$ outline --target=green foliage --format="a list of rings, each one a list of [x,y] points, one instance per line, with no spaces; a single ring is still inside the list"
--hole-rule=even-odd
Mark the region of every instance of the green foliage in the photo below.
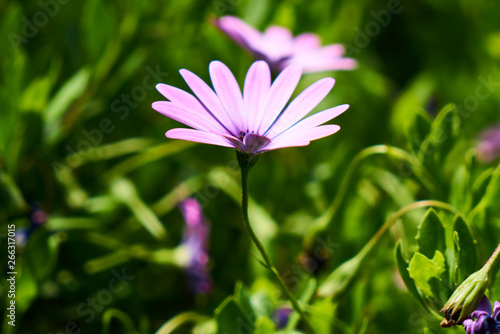
[[[337,135],[313,142],[307,147],[278,150],[262,156],[250,174],[250,220],[292,293],[299,299],[317,333],[463,333],[463,328],[439,329],[439,310],[460,283],[484,264],[500,239],[500,167],[497,160],[487,163],[478,160],[476,147],[480,131],[499,122],[500,90],[500,4],[490,1],[400,1],[401,12],[389,15],[386,26],[380,23],[389,7],[388,1],[285,1],[254,0],[174,1],[6,1],[0,3],[0,106],[0,270],[7,273],[7,226],[15,224],[18,237],[31,226],[37,202],[48,219],[16,247],[16,327],[9,326],[3,313],[2,333],[61,333],[74,325],[84,333],[234,333],[240,328],[245,333],[305,333],[305,325],[293,311],[284,329],[278,329],[274,313],[281,307],[290,307],[277,284],[257,259],[241,224],[239,172],[233,150],[165,139],[164,132],[180,124],[153,111],[150,103],[164,99],[153,86],[161,82],[190,91],[177,70],[185,67],[209,82],[208,64],[217,58],[229,66],[241,85],[252,58],[210,24],[213,17],[235,14],[261,30],[272,24],[284,25],[296,34],[310,31],[318,34],[324,44],[341,43],[359,64],[357,70],[304,74],[295,94],[326,75],[336,78],[335,88],[313,112],[348,102],[351,109],[333,121],[343,128]],[[188,197],[198,198],[211,225],[208,268],[212,285],[211,293],[194,295],[187,280],[188,250],[182,246],[184,224],[177,205]],[[486,292],[492,300],[500,300],[499,275],[496,271]],[[118,286],[112,280],[123,270],[135,278]],[[422,201],[434,201],[440,205],[414,206]],[[376,24],[381,29],[376,35],[369,29]],[[9,301],[4,292],[0,301],[6,306]],[[4,279],[1,290],[9,289]]]
[[[445,231],[440,219],[437,214],[435,210],[429,209],[424,217],[418,227],[418,232],[416,238],[418,247],[418,251],[425,256],[429,258],[432,256],[434,251],[437,250],[444,253],[445,247]]]

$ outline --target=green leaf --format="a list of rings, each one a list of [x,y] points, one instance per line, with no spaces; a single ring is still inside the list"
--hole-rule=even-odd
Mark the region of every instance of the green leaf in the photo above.
[[[362,263],[364,259],[363,254],[359,253],[357,255],[343,263],[335,269],[319,287],[317,294],[322,297],[330,297],[334,300],[336,300],[343,296],[343,295],[352,284],[355,278],[359,272],[361,268]]]
[[[469,212],[472,205],[473,195],[470,188],[470,173],[466,165],[462,164],[456,171],[451,182],[450,194],[450,204],[457,208],[460,212]]]
[[[235,290],[234,297],[239,303],[247,314],[253,312],[253,309],[250,298],[250,294],[248,292],[245,288],[242,282],[238,281],[236,284]]]
[[[23,111],[31,111],[40,112],[44,110],[47,104],[48,97],[52,86],[52,81],[50,76],[44,76],[46,77],[34,79],[24,91],[21,100],[20,109]]]
[[[429,133],[431,129],[432,122],[433,120],[428,113],[422,110],[416,110],[414,118],[412,123],[410,123],[406,130],[406,135],[408,143],[409,148],[411,152],[416,153],[420,150],[420,147],[423,142],[425,138]]]
[[[92,60],[97,60],[104,50],[106,46],[110,43],[114,33],[116,25],[116,21],[114,13],[101,1],[95,0],[85,1],[85,4],[82,9],[82,20],[83,40],[85,43],[85,48]]]
[[[90,78],[90,70],[83,68],[68,80],[64,84],[50,101],[45,110],[43,116],[45,124],[45,132],[49,139],[55,138],[59,133],[59,124],[64,114],[73,102],[85,92]]]
[[[32,234],[21,258],[20,257],[17,283],[18,287],[16,299],[19,312],[21,314],[28,309],[32,302],[37,296],[41,285],[49,276],[52,272],[57,261],[59,245],[61,241],[60,234],[50,235],[52,233],[42,228],[37,230]]]
[[[332,333],[332,321],[329,321],[333,315],[336,307],[335,303],[332,303],[328,298],[316,300],[311,307],[310,317],[310,321],[312,326],[316,333]]]
[[[432,73],[426,73],[424,72],[417,76],[398,96],[393,108],[390,122],[391,128],[395,134],[401,137],[404,135],[402,125],[407,123],[408,119],[413,119],[413,115],[417,113],[426,105],[428,100],[432,96],[435,84],[435,80],[432,75]]]
[[[440,219],[434,209],[429,209],[424,217],[418,226],[418,230],[416,238],[419,252],[429,258],[433,255],[436,250],[438,250],[443,253],[445,249],[445,231]]]
[[[456,266],[458,270],[456,279],[457,283],[462,281],[476,270],[477,260],[476,242],[472,236],[467,225],[461,217],[458,215],[454,218],[453,225],[453,230],[458,234],[454,237],[455,247],[455,258],[457,262]]]
[[[500,195],[500,163],[496,168],[488,185],[486,189],[486,193],[484,196],[485,206],[494,216],[500,215],[500,207],[499,203]]]
[[[305,287],[301,294],[299,298],[299,302],[304,305],[308,305],[311,299],[316,291],[317,283],[316,279],[312,278],[307,278]],[[293,311],[290,315],[288,321],[284,330],[287,333],[293,331],[296,327],[300,319],[298,312]],[[314,318],[315,312],[309,312],[312,320]],[[320,299],[323,300],[327,300],[330,305],[333,305],[329,299]],[[315,327],[314,319],[312,321],[312,326]],[[317,332],[321,332],[318,329]]]
[[[432,125],[431,131],[422,144],[418,156],[419,160],[432,172],[438,173],[442,173],[443,168],[443,164],[447,155],[448,155],[458,140],[460,133],[460,118],[457,112],[456,108],[453,104],[449,104],[440,111]]]
[[[144,227],[147,230],[155,237],[159,240],[165,239],[168,233],[163,224],[151,209],[144,202],[140,197],[134,183],[127,179],[123,178],[114,181],[111,185],[111,191],[115,198],[126,205],[133,212],[137,219]]]
[[[276,326],[275,325],[269,318],[264,316],[259,316],[261,317],[258,317],[255,323],[255,329],[254,334],[271,334],[275,333]]]
[[[481,199],[485,196],[487,188],[491,181],[493,174],[495,170],[492,168],[485,170],[481,175],[480,174],[474,182],[472,186],[472,190],[473,202],[475,204],[481,201]]]
[[[254,333],[254,324],[250,322],[251,317],[248,317],[240,303],[235,298],[231,296],[226,299],[215,311],[215,315],[217,324],[217,333],[222,334],[236,333],[240,331],[246,333]]]
[[[429,299],[435,299],[439,297],[439,288],[437,284],[441,279],[442,274],[445,272],[445,263],[444,256],[437,250],[433,259],[432,260],[420,253],[416,252],[410,262],[409,269],[409,275],[414,281],[419,290]]]
[[[19,266],[18,273],[16,279],[16,305],[18,316],[22,314],[28,309],[32,302],[38,295],[39,287],[34,271],[30,267],[24,263],[21,263]]]
[[[427,306],[424,302],[419,292],[418,291],[414,281],[410,276],[408,268],[409,264],[405,258],[403,253],[402,248],[401,240],[399,240],[396,245],[394,254],[395,252],[396,265],[402,279],[410,293],[414,295],[419,301],[426,310],[428,310]]]

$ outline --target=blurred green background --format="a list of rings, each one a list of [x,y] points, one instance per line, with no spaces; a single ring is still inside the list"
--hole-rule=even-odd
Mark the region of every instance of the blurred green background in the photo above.
[[[235,155],[232,149],[168,140],[163,133],[179,124],[152,110],[151,102],[165,99],[153,88],[158,81],[189,90],[177,70],[185,67],[208,81],[208,63],[219,59],[231,69],[241,84],[253,59],[210,24],[214,17],[234,14],[261,30],[272,24],[284,25],[295,33],[316,32],[325,44],[343,43],[360,65],[353,71],[304,75],[295,94],[326,75],[337,79],[334,89],[315,111],[348,102],[350,109],[334,121],[343,128],[338,134],[312,143],[309,147],[284,149],[265,154],[251,172],[250,191],[255,203],[249,213],[281,273],[296,269],[298,296],[311,276],[322,282],[335,267],[357,254],[390,214],[417,200],[432,199],[450,203],[470,219],[478,253],[477,270],[497,245],[500,235],[500,214],[490,200],[483,200],[487,187],[491,198],[499,187],[497,161],[487,164],[476,161],[474,150],[479,132],[500,120],[500,2],[473,0],[451,1],[414,0],[306,1],[232,0],[190,1],[95,1],[43,0],[39,1],[0,1],[0,172],[1,272],[7,273],[7,224],[28,230],[33,209],[38,206],[49,219],[17,248],[17,308],[15,329],[3,315],[2,333],[141,333],[152,333],[173,316],[189,310],[197,314],[192,322],[180,325],[174,333],[213,332],[213,313],[241,280],[253,295],[278,289],[249,252],[250,242],[242,227],[239,203],[239,172],[234,169]],[[421,333],[429,326],[435,333],[460,332],[464,329],[438,329],[439,320],[429,313],[408,293],[395,266],[393,251],[397,240],[402,239],[404,251],[415,251],[417,225],[426,212],[421,208],[404,217],[373,250],[342,298],[319,308],[317,319],[326,333]],[[209,295],[194,295],[187,286],[182,257],[175,250],[181,239],[184,223],[176,204],[191,195],[200,200],[211,226],[209,256],[213,289]],[[301,262],[318,243],[303,246],[314,220],[325,212],[339,192],[342,182],[347,182],[332,222],[317,235],[335,246],[331,255],[311,270]],[[386,154],[363,158],[354,168],[351,164],[360,151],[377,143],[399,147],[428,169],[433,187],[427,189],[408,165]],[[433,119],[448,103],[455,103],[453,122],[430,126]],[[110,280],[124,272],[131,277],[119,292],[108,294]],[[399,10],[383,22],[380,14],[391,5]],[[2,302],[8,304],[6,280],[2,280]],[[442,220],[451,222],[452,216],[439,212]],[[102,301],[91,307],[93,298]]]

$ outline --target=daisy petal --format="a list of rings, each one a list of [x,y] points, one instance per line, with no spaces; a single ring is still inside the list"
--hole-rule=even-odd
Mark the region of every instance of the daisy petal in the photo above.
[[[266,110],[258,129],[259,133],[265,133],[281,112],[293,93],[300,79],[302,71],[300,66],[296,65],[291,65],[283,70],[274,81],[270,89],[267,103],[265,103],[265,110]]]
[[[232,16],[225,16],[215,20],[215,25],[229,36],[236,42],[248,50],[251,51],[260,44],[261,37],[261,33],[257,30],[240,19],[236,17]]]
[[[229,132],[211,112],[206,109],[202,103],[191,94],[178,88],[164,84],[159,84],[155,86],[159,92],[177,106],[184,110],[187,109],[192,113],[199,115],[199,118],[203,120],[206,124],[205,128],[209,129],[212,131],[224,134],[229,134]],[[156,107],[167,106],[162,104],[157,104],[158,102],[153,103],[153,108],[162,114],[167,115],[160,110]]]
[[[293,36],[289,30],[285,28],[278,26],[269,26],[262,36],[262,45],[263,45],[266,57],[273,61],[277,61],[285,55],[291,53],[292,49]]]
[[[294,131],[301,131],[318,126],[322,124],[331,120],[341,114],[350,107],[348,104],[338,106],[319,112],[300,121],[290,128]],[[287,130],[283,131],[286,132]]]
[[[190,129],[176,128],[170,130],[165,133],[166,137],[172,139],[177,139],[195,142],[216,145],[226,147],[235,147],[225,137],[215,134],[207,132]]]
[[[271,76],[269,67],[265,61],[258,61],[253,63],[248,72],[245,79],[243,96],[244,104],[246,109],[247,123],[249,129],[257,129],[261,121],[265,111],[263,101],[267,100],[269,91],[271,84]]]
[[[483,296],[479,304],[476,309],[476,311],[483,311],[491,315],[492,309],[491,304],[489,300],[486,295],[483,295]]]
[[[272,138],[274,136],[286,130],[296,123],[305,116],[323,100],[333,87],[335,82],[334,78],[325,78],[318,81],[310,86],[296,97],[283,112],[269,130],[267,135]]]
[[[264,38],[277,43],[287,43],[291,42],[293,37],[291,31],[283,27],[274,25],[268,27],[264,33]]]
[[[290,140],[286,141],[273,141],[260,152],[283,148],[292,147],[297,147],[306,146],[310,144],[310,142],[309,141],[299,140]]]
[[[225,126],[232,135],[237,135],[238,130],[235,124],[222,105],[219,99],[215,93],[203,80],[193,73],[188,70],[182,69],[181,68],[180,73],[190,88],[204,106],[206,108],[211,111],[216,118]]]
[[[493,313],[493,317],[495,320],[496,321],[500,323],[500,303],[497,301],[495,301],[494,306]]]
[[[463,325],[466,332],[466,334],[474,334],[475,332],[474,328],[475,324],[475,322],[474,321],[470,319],[466,319],[465,321],[464,319]]]
[[[184,124],[196,129],[206,131],[214,131],[214,128],[210,126],[202,116],[195,113],[191,110],[183,108],[171,102],[163,101],[157,101],[152,104],[152,108],[162,114],[176,121]]]
[[[341,57],[335,58],[321,58],[313,56],[308,57],[298,56],[299,57],[294,57],[287,60],[287,63],[296,63],[301,64],[305,73],[311,73],[324,71],[347,70],[351,70],[357,68],[357,63],[354,59],[350,58],[345,58]]]
[[[345,48],[343,45],[339,44],[332,44],[319,48],[319,52],[322,56],[331,58],[342,57],[345,52]]]
[[[230,114],[237,129],[245,131],[247,127],[246,124],[242,97],[240,88],[234,76],[228,67],[220,61],[211,61],[209,68],[211,78],[215,91],[228,115]]]
[[[310,129],[318,126],[336,117],[342,113],[349,108],[349,104],[345,104],[339,106],[324,110],[306,118],[300,121],[271,138],[274,140],[283,135],[287,134],[289,131],[295,133],[301,133]]]
[[[324,125],[312,128],[300,134],[300,137],[306,140],[312,141],[315,140],[329,136],[339,131],[340,130],[340,126],[333,124],[327,124],[329,125]]]
[[[340,126],[336,125],[324,125],[322,126],[316,127],[297,132],[298,131],[291,131],[287,132],[272,140],[271,144],[265,147],[265,150],[278,149],[278,148],[289,147],[305,146],[309,144],[313,140],[319,139],[333,134],[340,130]]]
[[[320,47],[321,43],[321,42],[318,36],[312,33],[305,33],[298,35],[293,41],[293,49],[297,52],[303,52],[304,50],[308,50]]]

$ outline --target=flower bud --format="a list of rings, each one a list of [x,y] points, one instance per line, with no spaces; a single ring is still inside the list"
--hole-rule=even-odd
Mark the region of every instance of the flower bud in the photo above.
[[[458,288],[457,288],[441,310],[441,312],[445,314],[445,319],[439,324],[443,327],[450,327],[457,324],[461,324],[478,306],[482,298],[487,287],[488,279],[488,273],[482,269],[470,275]]]

